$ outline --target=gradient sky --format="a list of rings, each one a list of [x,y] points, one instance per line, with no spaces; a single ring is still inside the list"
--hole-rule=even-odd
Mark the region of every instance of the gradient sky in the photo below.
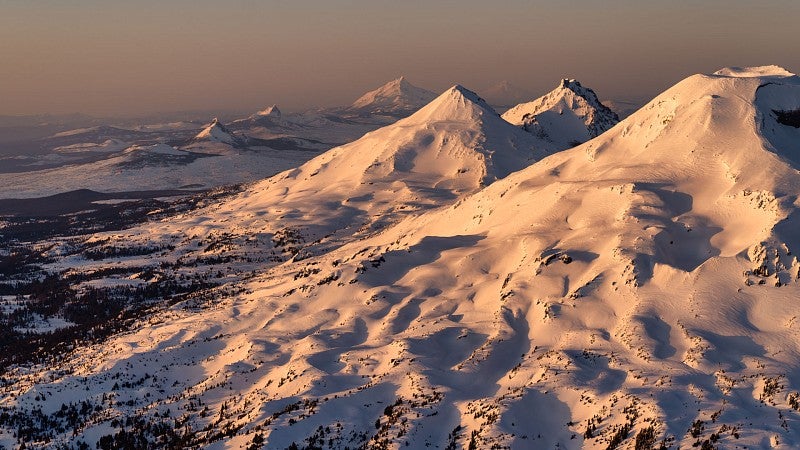
[[[712,72],[723,66],[777,64],[796,72],[800,69],[800,39],[797,35],[800,0],[743,1],[739,0],[563,0],[559,1],[277,0],[0,0],[0,114],[21,114],[82,112],[97,115],[130,115],[179,110],[254,110],[275,103],[288,110],[348,104],[362,93],[402,74],[414,84],[439,92],[457,82],[478,91],[503,79],[537,94],[553,89],[561,77],[572,77],[595,89],[601,98],[648,99],[688,75],[699,72]]]

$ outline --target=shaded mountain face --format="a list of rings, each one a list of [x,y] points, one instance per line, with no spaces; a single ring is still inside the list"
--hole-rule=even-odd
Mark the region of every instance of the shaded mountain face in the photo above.
[[[731,69],[685,79],[615,126],[582,145],[547,156],[511,174],[527,153],[521,145],[536,137],[498,118],[476,95],[456,85],[414,115],[251,188],[236,199],[183,218],[117,234],[92,237],[94,254],[115,243],[158,248],[151,255],[101,260],[117,273],[130,266],[140,279],[200,276],[223,284],[144,317],[98,345],[79,347],[63,361],[7,374],[3,443],[10,442],[19,417],[46,417],[56,423],[66,416],[82,425],[49,438],[55,442],[112,439],[121,427],[156,442],[160,429],[179,430],[163,436],[185,446],[368,447],[579,448],[694,446],[796,447],[800,445],[798,353],[800,210],[800,131],[775,111],[800,110],[800,79],[778,67]],[[68,412],[76,390],[109,415]],[[332,223],[348,224],[341,212],[351,207],[365,228],[339,235]],[[310,243],[303,243],[303,224],[329,233]],[[75,255],[69,270],[84,265],[87,273],[97,267]],[[48,250],[51,255],[77,244],[72,241]]]
[[[601,103],[592,89],[583,87],[577,80],[563,79],[557,88],[545,95],[533,101],[517,105],[504,113],[502,117],[511,123],[519,126],[543,139],[551,141],[561,149],[565,149],[587,141],[601,134],[619,122],[618,115]]]
[[[273,105],[269,107],[256,113],[255,116],[260,117],[280,118],[282,114],[280,110],[278,109],[277,105]]]
[[[424,106],[436,98],[436,94],[424,89],[415,86],[408,82],[403,76],[372,91],[368,92],[355,101],[348,109],[351,112],[374,115],[407,116]]]

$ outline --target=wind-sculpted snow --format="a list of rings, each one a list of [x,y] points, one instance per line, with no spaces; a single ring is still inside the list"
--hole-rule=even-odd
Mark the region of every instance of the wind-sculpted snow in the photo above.
[[[292,230],[259,235],[272,220],[309,220],[310,227],[352,202],[336,221],[370,212],[388,219],[370,232],[333,235],[327,248],[262,265],[235,260],[227,263],[254,270],[228,282],[244,290],[203,301],[187,301],[145,317],[128,331],[74,352],[56,367],[21,368],[7,373],[2,406],[9,409],[0,439],[10,444],[20,417],[37,417],[56,428],[74,416],[78,423],[54,434],[51,442],[121,443],[130,438],[119,429],[149,438],[152,446],[227,448],[646,448],[796,448],[800,443],[797,318],[800,314],[797,203],[800,181],[793,157],[795,127],[778,123],[772,110],[797,106],[799,79],[774,69],[756,68],[689,77],[610,130],[583,145],[554,154],[508,176],[485,159],[500,137],[487,131],[485,140],[455,125],[480,118],[485,131],[493,119],[472,94],[455,87],[438,98],[452,107],[435,102],[410,118],[254,187],[229,205],[205,211],[209,219],[193,218],[187,236],[226,230],[276,248],[304,245]],[[432,192],[451,192],[449,203],[438,208],[415,206],[416,213],[398,214],[391,207]],[[483,172],[454,175],[471,160],[483,162]],[[428,150],[442,157],[443,165],[421,164]],[[190,255],[188,247],[179,247],[159,260]],[[70,414],[82,401],[90,402],[85,413]],[[202,247],[224,247],[234,241],[218,240]],[[254,221],[237,221],[234,210]],[[343,191],[359,196],[342,202]],[[359,189],[372,181],[375,193]]]

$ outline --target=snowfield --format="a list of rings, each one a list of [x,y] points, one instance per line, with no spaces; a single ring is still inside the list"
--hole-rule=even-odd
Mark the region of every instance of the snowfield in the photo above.
[[[800,444],[800,265],[795,254],[800,248],[800,129],[787,119],[800,110],[800,78],[777,66],[727,69],[684,79],[620,122],[578,84],[568,80],[542,99],[510,109],[502,118],[474,93],[457,85],[412,115],[259,183],[225,202],[127,230],[52,242],[44,253],[62,256],[46,263],[47,270],[63,274],[108,271],[107,285],[125,284],[125,267],[135,272],[131,286],[198,277],[215,284],[196,296],[167,301],[130,321],[127,328],[43,362],[8,367],[0,385],[0,445],[17,446],[21,429],[29,449],[63,446],[181,448],[529,448],[797,448]],[[567,150],[569,141],[588,141]]]

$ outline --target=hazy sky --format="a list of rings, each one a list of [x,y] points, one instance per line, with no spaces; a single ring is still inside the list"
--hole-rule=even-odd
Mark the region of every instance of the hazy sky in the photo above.
[[[506,1],[328,0],[0,0],[0,114],[83,112],[93,114],[133,115],[158,111],[188,110],[251,110],[275,103],[288,110],[350,103],[362,93],[404,73],[413,84],[439,92],[457,82],[478,91],[503,79],[534,93],[545,93],[564,77],[572,77],[595,89],[602,98],[649,98],[691,73],[714,71],[722,66],[777,64],[796,72],[800,69],[800,40],[798,36],[799,0],[699,0],[695,1],[615,0]]]

